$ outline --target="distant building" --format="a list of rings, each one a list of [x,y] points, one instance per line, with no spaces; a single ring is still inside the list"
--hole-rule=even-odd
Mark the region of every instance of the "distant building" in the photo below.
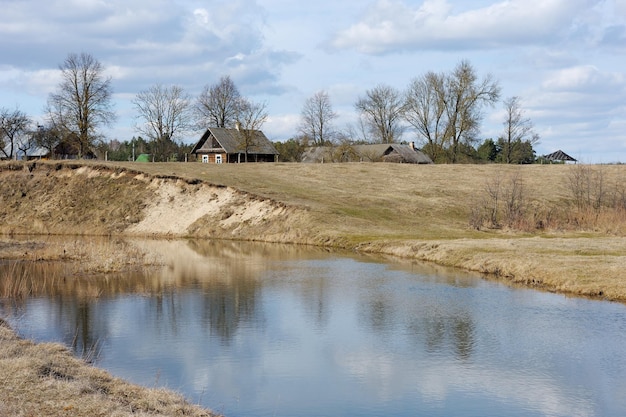
[[[259,130],[249,131],[245,133],[239,129],[217,128],[212,127],[207,129],[198,142],[192,148],[191,153],[196,156],[197,161],[205,163],[236,163],[251,162],[275,162],[279,154],[272,142],[267,139],[263,132]],[[246,135],[249,135],[246,147]]]
[[[425,154],[419,150],[415,148],[414,143],[408,144],[378,144],[356,145],[342,145],[334,146],[312,147],[305,150],[302,161],[306,163],[341,162],[387,162],[417,164],[433,164],[432,160]]]
[[[576,164],[577,160],[560,150],[557,151],[552,153],[544,156],[544,159],[549,162],[552,163],[556,162],[559,163],[574,162]]]
[[[37,146],[32,146],[27,149],[21,149],[16,145],[14,145],[12,159],[19,160],[47,159],[49,158],[49,151],[44,148]],[[10,143],[4,147],[4,150],[0,149],[0,160],[4,160],[8,159],[6,155],[11,155]]]

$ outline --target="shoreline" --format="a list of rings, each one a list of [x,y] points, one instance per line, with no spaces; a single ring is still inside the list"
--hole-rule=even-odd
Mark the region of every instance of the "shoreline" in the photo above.
[[[65,346],[57,343],[36,343],[21,337],[0,317],[0,416],[67,415],[82,417],[99,416],[161,416],[166,417],[184,415],[196,417],[217,417],[210,411],[190,403],[180,395],[170,390],[143,387],[123,381],[73,355]]]
[[[566,224],[550,229],[528,232],[471,228],[468,223],[471,210],[488,181],[496,175],[503,183],[509,178],[523,178],[525,187],[533,191],[526,204],[537,213],[552,209],[554,218],[569,204],[567,185],[574,166],[411,166],[396,164],[228,164],[221,166],[196,163],[158,163],[36,162],[0,162],[0,235],[98,235],[127,237],[220,239],[308,245],[398,256],[481,273],[498,280],[564,294],[626,303],[626,212],[584,230],[566,230]],[[599,167],[607,187],[626,187],[626,166]],[[584,213],[567,221],[574,222],[587,221]]]
[[[470,172],[492,175],[497,167],[405,167],[369,164],[304,167],[292,165],[263,165],[263,175],[259,175],[258,166],[226,167],[207,167],[195,164],[99,164],[82,163],[0,163],[0,176],[0,257],[31,255],[40,248],[35,242],[17,249],[2,245],[2,235],[39,236],[94,236],[242,240],[314,246],[396,256],[485,274],[488,279],[568,295],[626,303],[626,241],[621,231],[516,233],[471,230],[467,226],[467,206],[475,191],[476,178],[466,178]],[[168,391],[140,388],[115,378],[75,357],[63,345],[23,341],[0,317],[0,417],[12,415],[164,415],[180,415],[180,409],[193,416],[212,416],[209,411],[192,405]],[[565,198],[564,190],[554,187],[546,191],[539,187],[554,175],[566,176],[562,168],[531,167],[528,174],[538,191],[557,200]],[[119,262],[119,248],[112,248],[111,255],[88,266],[97,272],[130,266]],[[63,252],[49,254],[50,259],[76,261]],[[81,261],[96,255],[81,247]],[[416,189],[412,182],[428,182],[426,189]],[[626,174],[626,167],[615,167],[616,176]],[[78,396],[88,396],[89,402],[76,402]],[[372,184],[371,176],[384,178]]]

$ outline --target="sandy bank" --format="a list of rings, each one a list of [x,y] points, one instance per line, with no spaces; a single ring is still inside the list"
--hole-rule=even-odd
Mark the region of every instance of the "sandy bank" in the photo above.
[[[569,294],[626,301],[626,241],[618,225],[612,230],[579,233],[548,231],[533,235],[526,233],[475,231],[468,227],[469,205],[473,197],[483,188],[482,179],[498,175],[521,174],[510,167],[409,167],[392,164],[327,164],[323,167],[297,164],[273,164],[215,167],[204,164],[138,164],[28,163],[0,163],[0,233],[136,235],[233,239],[328,246],[389,254],[477,271],[501,280]],[[567,167],[530,167],[521,172],[537,197],[533,203],[560,202],[568,197],[563,182],[567,181]],[[626,167],[610,167],[605,180],[625,177]]]

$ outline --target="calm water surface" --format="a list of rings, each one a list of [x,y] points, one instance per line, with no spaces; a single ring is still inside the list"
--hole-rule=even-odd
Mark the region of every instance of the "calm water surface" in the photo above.
[[[0,298],[0,312],[28,339],[63,341],[80,353],[95,356],[97,365],[124,379],[148,386],[163,386],[180,391],[193,401],[230,416],[626,416],[626,305],[580,299],[522,289],[514,289],[464,273],[404,262],[293,247],[190,241],[135,241],[144,250],[158,254],[167,267],[122,278],[112,276],[57,280],[33,297],[18,301]]]

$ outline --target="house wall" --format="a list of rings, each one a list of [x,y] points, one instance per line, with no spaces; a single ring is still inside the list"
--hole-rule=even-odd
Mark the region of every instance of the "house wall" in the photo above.
[[[222,159],[222,163],[228,163],[227,154],[225,153],[202,153],[198,152],[197,155],[197,162],[203,163],[203,155],[207,155],[208,157],[208,163],[212,164],[216,163],[217,157],[217,155],[220,155]]]
[[[251,153],[253,154],[248,154],[247,160],[249,163],[254,162],[275,162],[277,158],[275,155],[269,154],[257,154]],[[228,159],[229,157],[229,162],[234,163],[243,163],[246,161],[246,157],[244,153],[240,153],[236,154],[229,154]]]
[[[208,155],[208,163],[215,164],[217,155],[221,155],[222,163],[245,163],[245,156],[243,153],[239,154],[213,153],[205,153],[198,151],[195,158],[196,161],[202,163],[203,161],[203,155]],[[269,154],[248,154],[248,162],[276,162],[276,156]]]

